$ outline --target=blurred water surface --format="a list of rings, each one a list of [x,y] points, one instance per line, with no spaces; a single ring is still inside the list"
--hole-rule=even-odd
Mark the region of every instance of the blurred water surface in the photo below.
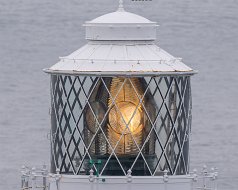
[[[40,165],[49,162],[49,142],[46,137],[49,130],[49,117],[48,113],[49,103],[49,77],[41,70],[57,62],[59,56],[67,55],[81,46],[85,43],[84,37],[85,33],[82,25],[85,21],[115,10],[117,6],[117,0],[90,0],[86,1],[80,0],[0,0],[0,142],[0,189],[9,190],[18,190],[20,185],[20,165]],[[209,167],[218,166],[220,173],[219,186],[220,190],[237,190],[238,186],[238,98],[238,0],[178,0],[156,0],[144,3],[139,2],[135,3],[126,0],[126,10],[139,14],[159,23],[160,25],[158,36],[160,46],[176,56],[183,57],[186,64],[199,71],[199,75],[194,76],[192,81],[193,95],[193,132],[191,150],[191,168],[195,167],[199,169],[206,163]]]

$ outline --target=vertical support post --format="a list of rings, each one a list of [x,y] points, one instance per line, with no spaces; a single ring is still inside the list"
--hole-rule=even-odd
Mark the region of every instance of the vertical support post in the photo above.
[[[203,182],[203,187],[201,187],[205,190],[206,190],[206,179],[207,171],[207,167],[208,166],[204,165],[202,170]]]
[[[55,141],[55,136],[57,129],[57,124],[55,112],[54,99],[55,98],[54,95],[55,92],[54,91],[56,88],[57,80],[59,80],[57,76],[55,75],[51,75],[50,87],[51,95],[50,119],[51,125],[50,135],[51,151],[50,149],[51,153],[50,162],[51,162],[50,167],[50,171],[51,173],[55,173],[57,168],[56,161],[59,158],[56,158],[56,156],[54,152],[54,147],[56,142]]]
[[[215,167],[214,172],[215,170],[214,174],[215,178],[215,190],[218,190],[217,177],[218,179],[218,168]]]
[[[26,173],[25,175],[26,170],[25,172],[25,166],[22,166],[21,171],[21,175],[22,173],[21,178],[21,189],[24,189],[25,187],[25,177]]]
[[[36,190],[36,168],[34,167],[33,166],[31,174],[32,184],[32,190]]]
[[[168,171],[166,170],[164,170],[164,174],[163,179],[164,183],[165,187],[164,185],[165,189],[166,190],[167,190],[167,184],[169,179],[168,178]]]
[[[21,179],[21,189],[22,189],[26,188],[24,187],[25,185],[24,186],[25,182],[24,184],[25,180],[24,182],[24,176],[22,174]]]
[[[132,171],[130,168],[127,172],[127,181],[128,185],[127,186],[127,190],[131,190],[132,174],[131,176],[132,172]]]
[[[132,174],[131,176],[132,172],[130,168],[127,172],[127,181],[128,183],[132,182]]]
[[[89,173],[90,171],[89,180],[91,182],[95,181],[94,180],[94,176],[93,173],[94,173],[93,169],[90,169]]]
[[[42,171],[43,183],[43,190],[46,190],[47,182],[46,183],[47,172],[46,165],[43,165]]]
[[[193,174],[192,186],[192,190],[196,189],[195,188],[194,182],[195,184],[198,180],[197,169],[194,169],[192,174]]]
[[[94,176],[93,173],[94,173],[93,169],[90,169],[89,173],[90,172],[89,180],[91,183],[90,184],[91,190],[95,189],[94,188],[94,182],[93,184],[94,180]]]
[[[56,170],[56,175],[55,176],[56,182],[57,190],[60,189],[60,179],[61,177],[60,170],[58,167]]]
[[[29,189],[29,174],[28,172],[25,176],[25,180],[24,183],[25,181],[24,186],[25,188]]]

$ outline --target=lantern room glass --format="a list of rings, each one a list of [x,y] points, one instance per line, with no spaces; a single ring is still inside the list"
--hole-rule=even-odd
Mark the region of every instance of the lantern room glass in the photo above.
[[[168,170],[171,175],[187,174],[189,170],[189,137],[191,121],[191,101],[190,76],[156,76],[134,77],[117,77],[58,75],[51,75],[51,90],[52,98],[51,121],[52,125],[51,134],[51,172],[55,173],[58,168],[62,174],[87,175],[92,168],[97,175],[127,175],[127,170],[132,169],[132,175],[147,176],[162,175],[164,170]]]

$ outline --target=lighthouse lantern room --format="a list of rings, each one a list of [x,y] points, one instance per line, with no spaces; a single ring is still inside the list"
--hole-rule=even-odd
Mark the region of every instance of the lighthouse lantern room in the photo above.
[[[87,44],[68,56],[60,58],[59,62],[44,71],[51,75],[51,156],[50,171],[23,168],[22,189],[37,188],[34,181],[41,176],[44,189],[54,190],[95,189],[120,189],[141,190],[147,188],[151,189],[184,190],[196,189],[200,186],[215,189],[217,173],[214,169],[210,174],[205,167],[200,177],[196,171],[189,172],[189,140],[191,129],[191,86],[190,77],[197,72],[185,65],[180,58],[174,57],[156,45],[156,36],[157,24],[143,17],[124,10],[121,0],[117,11],[104,15],[85,23]]]

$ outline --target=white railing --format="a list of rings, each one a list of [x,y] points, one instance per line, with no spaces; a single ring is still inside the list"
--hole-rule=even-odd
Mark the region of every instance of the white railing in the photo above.
[[[46,167],[45,165],[41,168],[35,168],[37,167],[29,168],[24,166],[22,167],[21,176],[21,190],[29,190],[27,189],[36,190],[48,190],[48,172]]]
[[[59,174],[59,169],[56,174],[50,174],[47,170],[45,165],[41,168],[37,168],[33,167],[32,169],[25,167],[22,168],[22,181],[21,190],[29,190],[27,189],[36,190],[72,190],[76,189],[91,190],[106,190],[108,189],[119,190],[123,189],[128,190],[145,190],[143,189],[157,190],[217,190],[217,182],[218,174],[217,169],[212,168],[209,172],[205,166],[199,173],[196,169],[188,175],[178,175],[170,176],[166,170],[163,176],[132,176],[130,170],[128,171],[127,176],[100,176],[98,177],[94,175],[92,169],[89,175],[77,175],[63,175]]]

